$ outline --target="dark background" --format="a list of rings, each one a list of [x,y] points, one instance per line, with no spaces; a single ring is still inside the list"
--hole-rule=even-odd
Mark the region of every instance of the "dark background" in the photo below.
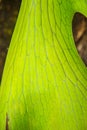
[[[0,82],[1,80],[3,70],[6,57],[10,42],[13,30],[14,30],[14,28],[17,18],[21,2],[21,0],[0,0]]]

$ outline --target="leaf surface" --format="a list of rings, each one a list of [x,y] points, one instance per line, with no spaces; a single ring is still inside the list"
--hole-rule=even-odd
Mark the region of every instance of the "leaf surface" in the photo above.
[[[14,31],[9,50],[5,66],[1,85],[0,96],[0,130],[6,130],[6,115],[8,115],[8,126],[9,130],[87,130],[87,69],[81,60],[76,50],[72,34],[72,19],[75,13],[76,12],[80,12],[87,16],[87,1],[83,0],[79,1],[80,0],[22,0],[20,11],[16,26]]]

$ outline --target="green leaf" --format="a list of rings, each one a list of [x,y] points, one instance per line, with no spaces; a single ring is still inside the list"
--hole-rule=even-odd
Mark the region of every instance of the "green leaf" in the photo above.
[[[76,50],[72,34],[72,21],[73,17],[76,12],[80,12],[87,16],[87,1],[83,0],[79,1],[80,0],[23,0],[21,6],[19,15],[15,30],[14,31],[9,50],[5,66],[1,85],[0,96],[0,130],[6,130],[6,123],[9,130],[87,130],[87,69],[80,58]],[[8,121],[6,120],[8,116]]]

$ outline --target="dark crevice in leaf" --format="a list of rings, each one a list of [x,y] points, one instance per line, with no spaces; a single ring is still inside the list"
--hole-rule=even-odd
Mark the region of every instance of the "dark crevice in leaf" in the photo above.
[[[73,35],[76,47],[79,54],[82,60],[87,67],[87,18],[82,14],[77,12],[76,14],[75,12],[72,22],[72,27]]]
[[[9,130],[9,118],[7,112],[6,115],[6,130]]]

